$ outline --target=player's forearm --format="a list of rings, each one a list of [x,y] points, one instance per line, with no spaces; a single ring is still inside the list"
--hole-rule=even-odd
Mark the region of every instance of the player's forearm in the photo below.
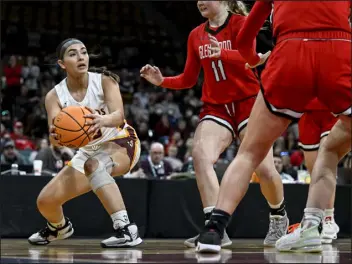
[[[121,126],[124,122],[124,115],[122,111],[118,110],[115,111],[109,114],[104,117],[105,119],[104,126],[107,127],[117,127]]]
[[[160,86],[164,88],[179,90],[183,89],[187,89],[191,88],[196,84],[197,80],[197,79],[194,80],[186,78],[184,74],[179,75],[174,77],[165,77],[163,81]]]
[[[221,50],[220,59],[222,60],[229,63],[235,63],[239,61],[243,61],[243,59],[241,55],[238,50],[233,50],[223,49]]]
[[[240,31],[237,37],[236,41],[237,47],[239,52],[246,61],[251,65],[256,65],[260,60],[260,58],[256,52],[254,42],[255,39],[266,19],[270,15],[271,9],[271,3],[263,1],[256,2],[251,11]]]

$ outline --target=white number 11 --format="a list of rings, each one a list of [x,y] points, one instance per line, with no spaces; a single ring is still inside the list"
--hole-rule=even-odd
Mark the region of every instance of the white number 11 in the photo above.
[[[212,69],[213,69],[216,81],[218,82],[220,81],[220,77],[218,71],[217,67],[218,68],[220,69],[220,73],[221,73],[222,80],[226,80],[227,79],[224,71],[223,65],[221,60],[217,60],[217,66],[215,61],[212,61]]]

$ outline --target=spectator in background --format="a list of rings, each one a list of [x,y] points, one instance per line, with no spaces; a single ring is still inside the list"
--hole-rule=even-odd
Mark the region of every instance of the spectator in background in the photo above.
[[[133,96],[133,100],[131,105],[129,106],[129,110],[132,115],[134,119],[134,122],[138,124],[140,122],[144,122],[149,120],[149,113],[147,109],[142,106],[141,100],[138,96],[134,95]]]
[[[2,109],[7,109],[11,111],[12,111],[12,107],[14,104],[15,97],[20,94],[20,88],[23,81],[22,76],[22,66],[17,64],[17,60],[16,56],[12,55],[9,59],[8,63],[9,64],[4,67],[3,72],[4,70],[4,76],[6,80],[6,86],[4,92],[4,99],[2,102]]]
[[[133,94],[134,99],[135,97],[139,99],[139,102],[142,108],[146,109],[149,103],[149,93],[147,93],[145,87],[143,86],[144,82],[141,82],[137,88],[137,92]]]
[[[15,164],[22,165],[26,165],[27,163],[24,157],[20,154],[19,154],[15,148],[15,145],[13,141],[12,140],[8,140],[10,141],[5,142],[1,156],[1,165],[8,165]]]
[[[297,139],[293,131],[291,130],[293,129],[291,129],[287,131],[286,148],[287,146],[288,151],[293,152],[291,151],[298,150],[299,150],[298,143]]]
[[[185,145],[186,147],[186,152],[184,158],[184,160],[185,162],[189,160],[190,157],[192,157],[193,145],[193,134],[192,137],[188,138]]]
[[[8,133],[6,129],[6,128],[3,123],[1,123],[0,130],[0,138],[2,139],[4,135]]]
[[[24,79],[24,83],[26,87],[27,87],[29,92],[27,94],[31,97],[37,96],[39,87],[38,82],[39,84],[40,69],[37,64],[38,64],[38,59],[34,57],[30,56],[28,56],[26,65],[22,67],[22,76]]]
[[[9,133],[4,133],[2,137],[1,135],[1,148],[2,150],[6,142],[7,143],[9,141],[11,141],[11,137]]]
[[[169,156],[165,157],[166,162],[167,161],[171,164],[173,171],[177,171],[175,172],[181,171],[183,164],[183,162],[178,158],[177,157],[178,151],[178,147],[174,145],[170,145],[168,148],[168,155]]]
[[[288,151],[284,151],[277,155],[276,153],[276,155],[281,157],[283,164],[283,171],[288,174],[292,176],[295,179],[297,179],[297,172],[293,166],[292,167],[291,161],[291,157],[289,152]]]
[[[183,160],[184,155],[186,152],[185,140],[183,138],[187,139],[186,138],[188,137],[182,137],[180,132],[176,131],[172,134],[172,135],[169,141],[169,145],[167,146],[171,146],[173,145],[177,147],[178,151],[178,158],[182,160]]]
[[[1,112],[1,122],[5,127],[5,128],[8,132],[12,132],[13,126],[12,126],[13,124],[11,118],[10,112],[7,110],[5,110]]]
[[[28,158],[28,161],[32,164],[35,159],[37,155],[40,150],[45,149],[49,147],[49,143],[47,138],[42,138],[44,139],[40,139],[37,145],[37,146],[36,150],[32,151]]]
[[[169,120],[167,114],[162,114],[161,118],[157,124],[156,123],[155,130],[155,135],[157,139],[161,138],[162,137],[168,137],[171,133],[171,128]]]
[[[163,178],[169,176],[173,171],[172,167],[170,163],[164,159],[164,147],[161,143],[155,142],[153,144],[152,142],[150,149],[150,153],[146,160],[141,161],[141,167],[144,173],[147,178]]]
[[[58,147],[51,145],[48,147],[44,148],[40,150],[35,158],[35,160],[39,160],[43,161],[42,171],[43,170],[47,170],[51,172],[58,172],[63,168],[65,164],[73,158],[74,154],[74,152],[70,149],[66,147]]]
[[[186,139],[188,138],[190,133],[190,129],[188,128],[187,127],[187,123],[185,119],[182,118],[178,120],[177,125],[175,130],[180,133],[180,135],[182,139]]]
[[[137,125],[136,127],[136,131],[141,143],[141,156],[148,154],[149,150],[149,148],[148,141],[149,143],[152,139],[153,134],[152,130],[149,129],[147,124],[146,122],[142,122]]]
[[[15,121],[14,128],[13,126],[14,131],[11,135],[12,140],[14,140],[16,148],[19,150],[23,150],[28,149],[34,150],[35,149],[35,145],[34,144],[28,137],[23,134],[23,123],[19,121],[17,121],[16,123]]]
[[[181,117],[181,113],[179,107],[174,101],[174,97],[172,92],[168,91],[165,96],[165,98],[163,102],[161,104],[163,107],[164,113],[169,113],[167,114],[171,115],[177,119],[178,119]]]
[[[15,110],[15,116],[20,120],[24,120],[25,118],[40,101],[40,98],[37,96],[31,96],[28,92],[28,87],[25,85],[21,85],[20,95],[16,97]]]
[[[276,170],[277,170],[281,177],[283,183],[291,183],[295,182],[294,178],[290,175],[284,172],[283,169],[283,160],[281,156],[274,154],[274,162]]]

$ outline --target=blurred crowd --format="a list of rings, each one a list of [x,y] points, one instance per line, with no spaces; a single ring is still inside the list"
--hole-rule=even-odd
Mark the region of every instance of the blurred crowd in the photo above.
[[[15,164],[32,166],[34,159],[43,160],[43,170],[57,172],[71,159],[75,151],[70,149],[52,147],[48,141],[48,132],[44,100],[46,93],[65,77],[57,64],[50,59],[57,45],[65,38],[74,36],[83,40],[88,47],[98,44],[102,58],[92,62],[106,66],[120,75],[121,80],[120,87],[124,102],[125,118],[135,128],[142,143],[142,154],[139,165],[126,177],[168,178],[176,173],[193,173],[192,152],[194,131],[199,121],[198,114],[202,106],[200,99],[202,78],[192,90],[172,91],[150,85],[139,77],[139,68],[147,63],[158,65],[165,76],[176,75],[182,71],[186,55],[186,43],[188,31],[203,20],[193,14],[194,26],[170,12],[176,8],[172,2],[161,2],[155,5],[156,11],[164,10],[165,15],[170,14],[169,18],[180,25],[179,29],[185,38],[181,41],[174,38],[155,20],[151,20],[141,8],[135,8],[136,2],[83,2],[61,2],[49,1],[39,4],[29,2],[4,4],[2,10],[2,40],[1,117],[1,165]],[[297,144],[299,136],[297,124],[292,124],[286,132],[274,144],[275,164],[282,177],[289,182],[299,181],[299,171],[304,170],[304,157]],[[240,142],[236,138],[232,145],[222,154],[218,164],[227,165],[236,154]],[[188,4],[182,12],[196,12],[195,3]],[[340,165],[352,168],[351,154]],[[120,16],[112,15],[118,11]]]

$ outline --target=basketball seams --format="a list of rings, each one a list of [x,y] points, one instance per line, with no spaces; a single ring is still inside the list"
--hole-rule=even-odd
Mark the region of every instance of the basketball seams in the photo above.
[[[81,130],[85,131],[84,132],[87,136],[88,138],[89,136],[89,135],[85,129],[84,130],[84,126],[83,128],[76,119],[69,113],[63,110],[61,111],[66,114],[70,117],[71,117],[71,119],[75,121],[81,129]]]
[[[84,117],[85,113],[83,109],[83,107],[80,107],[81,110],[84,118],[84,123],[86,123],[86,119],[88,118]],[[79,146],[79,147],[84,143],[87,138],[89,139],[89,138],[88,134],[82,141]],[[89,109],[85,107],[85,109],[89,111],[91,113],[92,113]],[[89,125],[89,127],[88,130],[90,127]]]
[[[73,132],[78,132],[82,130],[83,129],[74,130],[63,128],[54,124],[55,127],[60,129],[63,130]]]
[[[79,108],[81,109],[84,119],[84,124],[86,124],[86,119],[88,118],[84,117],[85,113],[82,107]],[[91,111],[88,112],[93,113]],[[89,126],[88,130],[90,128]],[[86,109],[88,110],[87,107]]]
[[[85,141],[87,137],[89,140],[89,138],[87,135],[82,141],[79,146],[80,148],[81,146]],[[83,134],[82,133],[82,135],[83,135]]]
[[[61,141],[63,142],[60,142],[65,144],[76,140],[83,136],[85,133],[84,132],[77,137],[71,140],[67,141]]]

